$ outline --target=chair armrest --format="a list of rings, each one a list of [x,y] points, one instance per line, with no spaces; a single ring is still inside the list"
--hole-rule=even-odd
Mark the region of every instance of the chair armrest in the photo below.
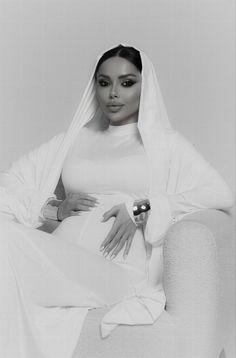
[[[192,331],[192,340],[189,338],[189,346],[196,353],[197,347],[202,346],[204,350],[209,352],[207,356],[211,357],[214,353],[210,353],[210,343],[216,347],[227,334],[229,327],[229,304],[233,309],[234,301],[233,273],[234,271],[234,241],[233,237],[234,229],[234,215],[218,210],[205,210],[188,215],[182,220],[172,226],[167,232],[164,243],[164,275],[163,282],[167,300],[167,304],[166,308],[169,314],[182,321],[186,328],[186,332]],[[203,356],[199,351],[199,357]]]

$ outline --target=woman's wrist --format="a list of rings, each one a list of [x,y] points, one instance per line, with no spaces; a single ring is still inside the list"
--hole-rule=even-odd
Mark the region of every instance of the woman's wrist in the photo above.
[[[150,208],[150,203],[148,199],[142,199],[144,200],[136,201],[135,202],[133,208],[133,215],[136,216],[141,215],[139,214],[144,213],[150,210],[151,206]]]
[[[149,213],[151,208],[150,204],[149,199],[141,199],[143,200],[138,200],[134,202],[133,207],[133,214],[134,220],[137,226],[143,226],[146,222],[148,218]]]

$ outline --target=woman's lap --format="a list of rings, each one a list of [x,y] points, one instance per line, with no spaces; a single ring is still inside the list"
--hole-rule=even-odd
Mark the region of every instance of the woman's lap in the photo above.
[[[53,234],[64,241],[69,241],[76,245],[78,245],[99,256],[103,258],[103,256],[100,250],[100,246],[105,239],[112,227],[115,219],[114,216],[105,222],[101,222],[103,214],[113,206],[128,199],[123,194],[115,195],[104,195],[98,196],[99,203],[98,207],[94,208],[90,211],[84,212],[77,216],[72,216],[66,219],[54,230]],[[146,268],[146,248],[143,233],[141,229],[138,227],[134,236],[129,254],[125,260],[123,257],[123,251],[120,252],[113,261],[115,263],[128,270],[136,272],[137,275],[141,275],[143,280],[144,279]]]
[[[120,300],[125,296],[130,294],[135,283],[135,276],[129,275],[127,271],[118,265],[79,246],[71,242],[61,239],[53,234],[49,234],[9,221],[1,223],[1,241],[4,247],[2,254],[7,256],[9,259],[8,263],[17,275],[20,286],[29,296],[34,303],[46,306],[90,306],[95,307],[107,304],[112,304]],[[4,277],[6,286],[7,277]]]

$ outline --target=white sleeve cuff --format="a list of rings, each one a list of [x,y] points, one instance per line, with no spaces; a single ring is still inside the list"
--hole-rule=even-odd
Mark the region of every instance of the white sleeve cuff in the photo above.
[[[130,216],[130,217],[136,226],[135,218],[134,220],[133,209],[134,201],[133,199],[129,201],[127,201],[126,200],[125,205],[128,212]]]
[[[144,230],[145,236],[145,240],[154,246],[158,246],[162,244],[164,236],[166,232],[170,225],[174,223],[176,219],[172,217],[172,213],[170,204],[168,198],[168,196],[161,193],[158,194],[150,198],[150,202],[151,208],[149,216]]]

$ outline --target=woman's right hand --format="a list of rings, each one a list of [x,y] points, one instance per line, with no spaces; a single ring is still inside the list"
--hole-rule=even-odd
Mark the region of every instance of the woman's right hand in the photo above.
[[[81,192],[77,192],[79,193],[69,193],[69,194],[63,202],[59,205],[58,209],[58,213],[57,215],[59,220],[61,221],[68,217],[72,216],[76,216],[80,214],[81,211],[88,211],[92,209],[93,207],[97,206],[98,202],[97,198],[94,197],[88,194]]]

